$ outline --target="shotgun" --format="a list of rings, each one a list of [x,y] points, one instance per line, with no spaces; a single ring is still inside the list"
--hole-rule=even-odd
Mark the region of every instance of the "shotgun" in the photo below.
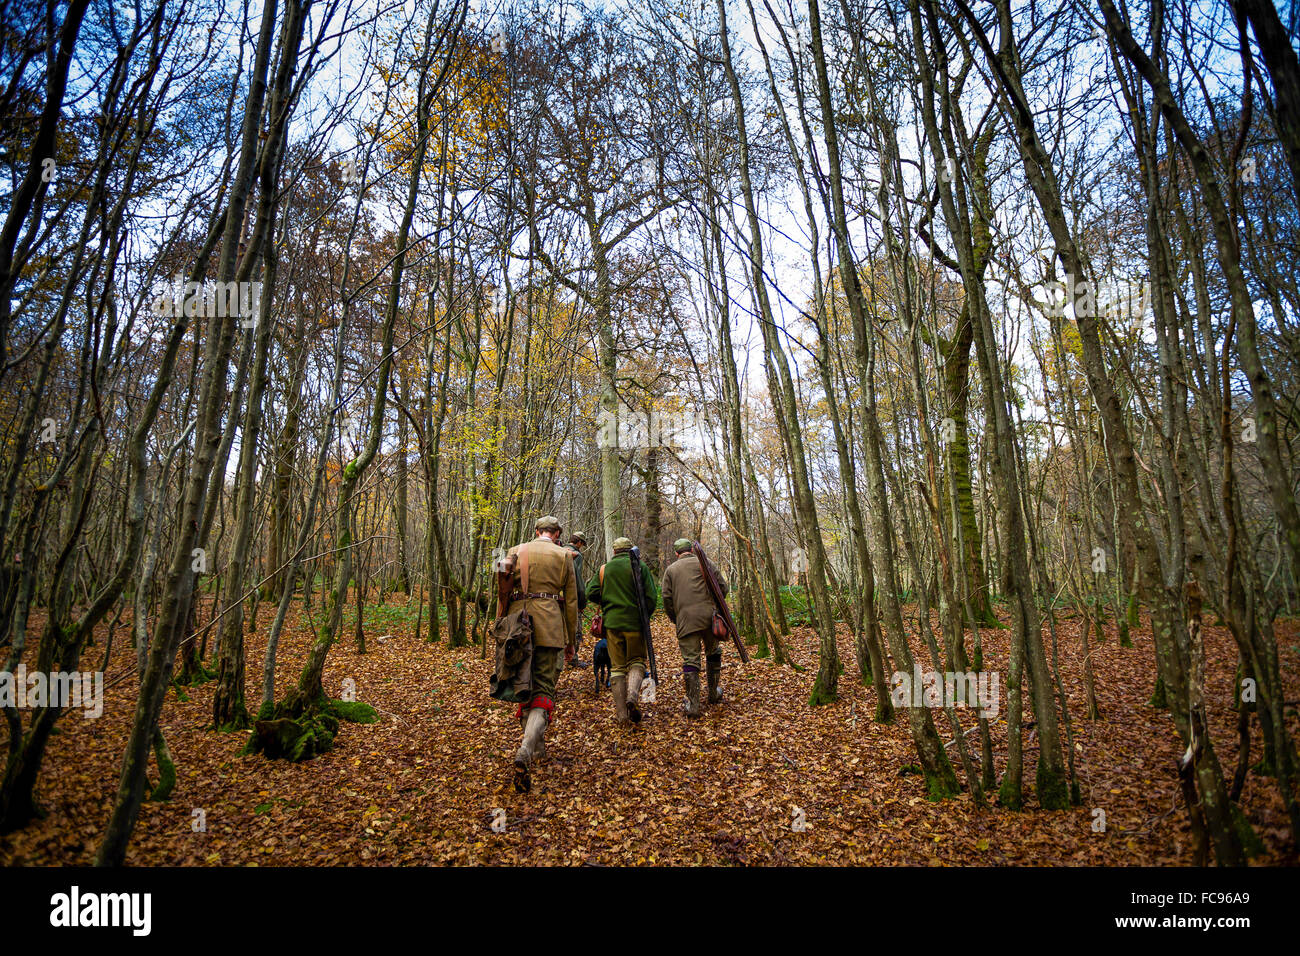
[[[692,552],[699,562],[706,586],[709,591],[716,609],[722,617],[743,662],[747,664],[750,660],[719,584],[700,543],[697,541],[692,544]]]
[[[646,650],[650,673],[656,687],[658,686],[657,667],[653,646],[650,625],[650,612],[648,597],[645,591],[638,548],[634,546],[629,551],[634,593],[636,597],[640,627]]]
[[[513,575],[516,559],[512,556],[508,555],[497,560],[495,569],[497,578],[498,590],[498,618],[504,617],[507,613],[513,588]]]

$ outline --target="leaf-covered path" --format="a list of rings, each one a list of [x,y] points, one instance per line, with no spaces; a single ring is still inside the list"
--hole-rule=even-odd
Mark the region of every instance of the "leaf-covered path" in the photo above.
[[[510,707],[486,696],[490,665],[475,648],[455,650],[417,640],[397,612],[368,632],[368,655],[340,643],[328,660],[326,688],[336,696],[348,677],[382,718],[374,725],[344,724],[333,752],[298,766],[237,755],[246,736],[209,733],[212,683],[168,694],[161,722],[179,771],[171,801],[145,804],[128,857],[129,864],[820,864],[1190,864],[1190,841],[1172,767],[1179,747],[1168,715],[1148,705],[1155,671],[1147,629],[1136,632],[1136,648],[1120,648],[1113,635],[1093,652],[1102,721],[1083,721],[1081,661],[1076,651],[1078,619],[1060,619],[1061,665],[1074,719],[1082,807],[1064,812],[1041,812],[1030,798],[1025,812],[977,811],[968,796],[932,804],[919,777],[905,771],[916,758],[903,720],[876,725],[872,692],[843,674],[838,704],[807,707],[816,638],[800,629],[789,642],[804,673],[757,660],[742,668],[728,648],[723,676],[727,703],[689,724],[680,713],[680,659],[666,619],[654,620],[663,684],[640,732],[615,729],[607,690],[597,694],[591,669],[565,671],[560,678],[557,714],[530,795],[514,794],[508,768],[520,735]],[[0,864],[89,863],[109,812],[138,687],[128,678],[108,688],[103,717],[86,721],[76,712],[62,720],[37,791],[48,817],[0,840]],[[1229,775],[1236,758],[1236,714],[1229,709],[1236,649],[1223,627],[1207,627],[1208,691],[1216,748]],[[1272,780],[1250,774],[1241,802],[1268,850],[1256,863],[1285,863],[1285,816]],[[1300,642],[1294,622],[1283,622],[1278,639],[1291,700],[1300,686]],[[292,681],[306,653],[308,633],[301,621],[282,642],[281,681]],[[1007,630],[984,634],[987,665],[1005,675]],[[108,680],[131,669],[134,654],[119,630]],[[1005,752],[1005,680],[993,749]],[[250,635],[249,660],[260,662],[265,635]],[[844,634],[840,651],[852,669],[852,639]],[[1096,809],[1105,811],[1106,832],[1095,832]],[[802,832],[794,828],[797,810],[807,822]]]

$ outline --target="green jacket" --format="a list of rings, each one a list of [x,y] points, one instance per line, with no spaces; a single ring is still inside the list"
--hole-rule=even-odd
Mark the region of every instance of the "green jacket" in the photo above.
[[[640,626],[632,577],[629,553],[621,552],[604,565],[604,579],[602,584],[599,568],[595,577],[588,583],[586,591],[589,602],[598,605],[602,610],[604,626],[610,630],[638,630]],[[649,569],[644,560],[640,563],[649,612],[652,614],[658,605],[659,593]]]

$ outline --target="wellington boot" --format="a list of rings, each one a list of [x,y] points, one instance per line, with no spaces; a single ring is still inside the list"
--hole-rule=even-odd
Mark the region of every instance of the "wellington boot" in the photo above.
[[[719,683],[721,671],[721,660],[711,658],[706,661],[707,671],[707,702],[712,705],[720,704],[722,700],[722,689]]]
[[[682,711],[688,718],[700,717],[700,677],[699,672],[686,672],[684,676],[686,696]]]
[[[645,669],[635,664],[629,670],[627,680],[626,709],[628,717],[633,723],[639,723],[643,717],[640,707],[640,692],[645,673]]]
[[[626,724],[629,718],[626,697],[626,689],[627,679],[625,675],[620,675],[611,679],[610,686],[615,709],[615,715],[616,723],[620,725]]]
[[[547,723],[547,714],[544,709],[535,707],[529,710],[525,724],[523,741],[515,757],[515,771],[514,784],[517,792],[526,793],[531,789],[530,769],[534,760],[544,752],[544,736]]]

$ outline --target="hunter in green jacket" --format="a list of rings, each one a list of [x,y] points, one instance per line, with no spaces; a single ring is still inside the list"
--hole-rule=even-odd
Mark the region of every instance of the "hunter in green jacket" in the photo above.
[[[614,558],[599,567],[587,587],[588,601],[600,607],[611,665],[610,678],[616,713],[616,721],[639,723],[641,716],[639,705],[641,684],[646,673],[646,650],[640,626],[629,553],[633,545],[630,539],[622,536],[614,541]],[[649,568],[642,561],[641,571],[648,612],[652,615],[658,605],[659,594]]]

